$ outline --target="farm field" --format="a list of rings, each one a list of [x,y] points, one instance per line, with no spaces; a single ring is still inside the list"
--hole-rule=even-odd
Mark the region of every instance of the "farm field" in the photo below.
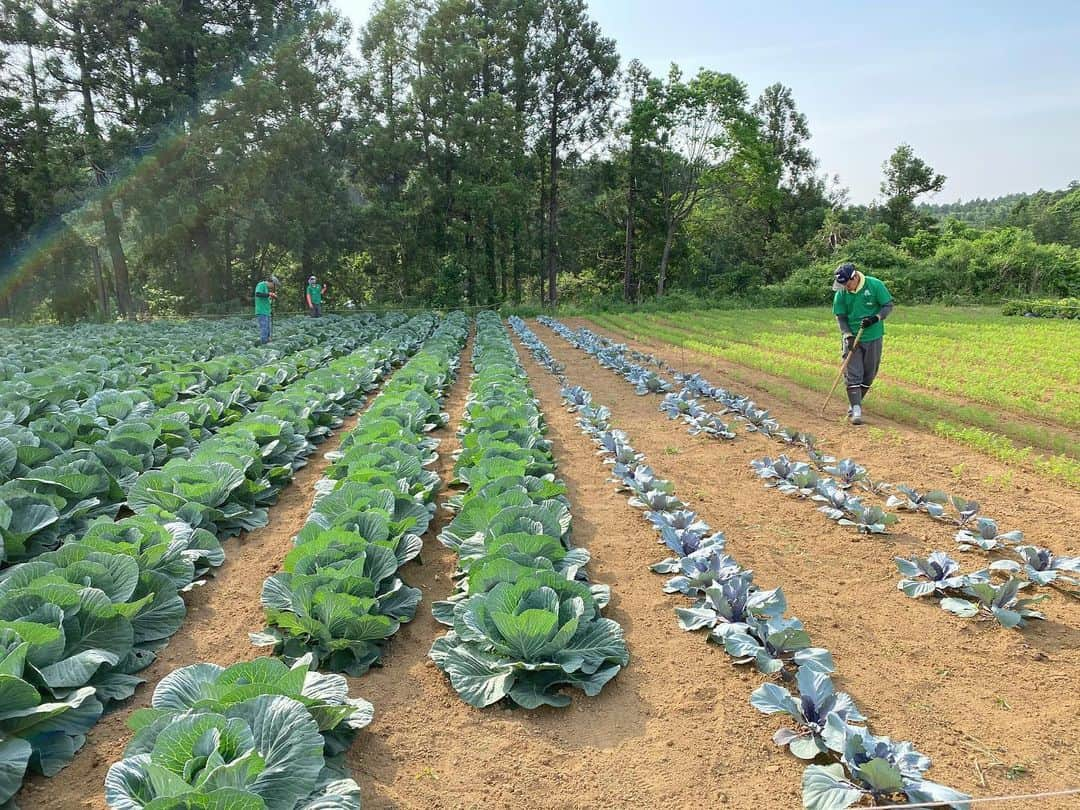
[[[965,798],[1045,792],[1037,807],[1073,808],[1080,764],[1080,597],[1080,491],[1064,472],[1075,434],[1076,365],[1037,362],[1048,407],[993,394],[993,337],[1009,325],[982,311],[953,317],[988,350],[965,356],[975,373],[900,364],[901,346],[916,342],[944,364],[952,333],[942,311],[918,310],[888,326],[898,377],[880,390],[883,421],[858,430],[818,414],[821,396],[798,373],[829,375],[835,341],[802,310],[788,316],[800,352],[781,352],[783,326],[771,312],[505,320],[490,312],[284,320],[269,347],[253,347],[248,322],[161,324],[0,333],[7,478],[0,485],[0,675],[19,710],[0,714],[1,796],[25,808],[240,807],[328,808],[623,807],[837,808],[935,800],[966,808]],[[1043,425],[1042,459],[995,456],[900,414],[911,402],[892,388],[941,402],[962,401],[1010,422],[995,434]],[[926,580],[909,562],[945,551],[970,580]],[[1036,327],[1026,345],[1033,356],[1055,357],[1069,337]],[[1024,386],[1002,353],[1003,387]],[[743,350],[772,357],[768,370],[744,363]],[[19,342],[32,341],[35,364],[20,363]],[[64,341],[87,347],[65,358]],[[1004,583],[1028,583],[1015,599]]]
[[[869,413],[927,430],[1007,462],[1037,470],[1045,476],[1080,488],[1080,338],[1073,323],[1060,320],[1009,318],[992,308],[899,307],[888,321],[882,369],[868,402]],[[826,309],[780,309],[745,311],[698,311],[663,314],[595,315],[589,320],[612,333],[659,347],[667,344],[723,361],[746,382],[771,388],[774,395],[805,397],[808,408],[819,392],[823,401],[839,363],[837,329]]]

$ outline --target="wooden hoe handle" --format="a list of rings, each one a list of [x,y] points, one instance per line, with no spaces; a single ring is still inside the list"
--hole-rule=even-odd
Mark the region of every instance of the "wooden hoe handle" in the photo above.
[[[853,355],[855,349],[859,344],[864,330],[861,326],[856,335],[851,347],[843,361],[836,378],[821,408],[821,415],[824,415],[826,409],[829,402]]]

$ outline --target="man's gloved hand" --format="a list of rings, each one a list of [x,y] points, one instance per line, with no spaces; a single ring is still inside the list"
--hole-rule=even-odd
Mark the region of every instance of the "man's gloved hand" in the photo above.
[[[863,318],[860,324],[863,329],[868,328],[877,323],[880,319],[878,315],[874,315]]]
[[[841,355],[842,359],[847,357],[853,346],[855,338],[854,334],[844,334],[842,340],[842,353]]]

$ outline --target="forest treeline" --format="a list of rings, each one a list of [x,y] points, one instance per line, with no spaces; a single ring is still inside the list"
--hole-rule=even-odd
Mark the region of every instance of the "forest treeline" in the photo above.
[[[1074,181],[1067,188],[1056,191],[1039,190],[1033,193],[1017,193],[989,199],[983,198],[944,204],[924,203],[918,205],[919,213],[926,213],[938,219],[955,218],[967,224],[983,228],[1010,226],[1029,228],[1040,242],[1059,242],[1080,248],[1080,181]]]
[[[231,2],[227,0],[0,0],[0,314],[16,318],[71,318],[245,310],[255,282],[274,273],[288,282],[280,304],[299,307],[303,279],[313,274],[329,285],[328,306],[589,304],[611,307],[653,298],[794,304],[826,300],[830,267],[849,257],[876,271],[911,299],[1080,294],[1080,187],[1017,197],[1005,214],[994,200],[969,212],[920,205],[947,181],[904,143],[883,158],[881,196],[873,206],[849,205],[837,179],[826,177],[808,145],[811,130],[789,87],[777,82],[754,97],[739,77],[718,71],[650,73],[638,60],[623,61],[581,0],[381,0],[359,32],[321,0]]]

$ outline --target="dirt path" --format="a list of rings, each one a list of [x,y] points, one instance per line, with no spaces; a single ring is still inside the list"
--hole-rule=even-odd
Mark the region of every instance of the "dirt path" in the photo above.
[[[152,665],[139,674],[147,681],[138,688],[134,697],[106,715],[90,731],[86,744],[76,755],[71,764],[51,779],[35,776],[26,783],[16,798],[21,810],[36,808],[105,808],[103,785],[108,766],[120,759],[131,735],[125,723],[133,711],[148,706],[157,682],[176,668],[206,660],[225,666],[266,654],[266,649],[252,646],[247,634],[265,627],[260,600],[263,579],[278,571],[294,537],[306,521],[314,495],[314,485],[328,465],[324,454],[336,448],[358,420],[358,414],[351,416],[327,441],[320,445],[273,505],[267,527],[225,541],[226,560],[206,584],[183,595],[188,608],[186,620]]]
[[[649,808],[658,806],[791,807],[798,805],[798,766],[775,750],[770,741],[771,724],[747,705],[751,676],[716,669],[722,660],[700,640],[677,632],[671,602],[646,566],[655,559],[656,543],[651,529],[604,483],[608,473],[561,405],[555,379],[526,359],[531,382],[548,419],[549,435],[572,504],[574,541],[594,554],[589,570],[595,580],[613,585],[613,602],[606,613],[625,627],[632,658],[629,666],[594,699],[576,693],[569,709],[474,709],[462,702],[426,656],[431,643],[444,631],[429,615],[430,600],[449,596],[455,557],[435,541],[425,544],[424,567],[406,570],[406,581],[424,590],[424,607],[393,641],[384,667],[357,682],[356,691],[376,704],[376,719],[350,757],[355,776],[363,787],[365,808]],[[470,368],[465,368],[447,406],[457,425],[463,408]],[[448,478],[456,439],[447,439],[440,448],[440,473]]]
[[[909,380],[896,378],[888,373],[888,360],[878,380],[891,384],[904,394],[936,398],[936,403],[943,412],[948,413],[949,409],[971,404],[988,411],[996,411],[1003,422],[1017,428],[1036,430],[1049,430],[1074,443],[1080,442],[1080,430],[1062,421],[1024,411],[1013,403],[1007,403],[1006,407],[983,401],[966,400],[962,396],[937,389]],[[765,354],[786,358],[790,360],[813,363],[821,375],[822,380],[829,381],[836,372],[833,356],[815,358],[777,346],[761,347]],[[706,324],[694,323],[690,325],[680,322],[677,317],[650,316],[658,325],[689,338],[696,338],[707,344],[716,337]],[[728,336],[723,342],[752,350],[758,346],[750,339],[736,340]],[[640,339],[641,326],[625,333],[624,338]],[[1039,447],[1048,452],[1056,452],[1051,442],[1041,441]],[[674,349],[673,345],[656,342],[657,348]],[[948,357],[940,357],[939,362],[947,362]],[[752,369],[746,368],[754,373],[767,373]],[[1064,381],[1060,381],[1060,385],[1069,385]]]
[[[820,416],[822,394],[804,389],[787,381],[710,356],[655,341],[633,341],[582,318],[568,318],[563,321],[574,328],[582,326],[639,350],[654,353],[682,371],[699,371],[711,382],[748,395],[786,426],[814,434],[825,451],[838,457],[853,457],[866,466],[876,479],[912,485],[920,491],[939,489],[979,500],[984,513],[995,518],[1003,530],[1021,529],[1027,541],[1046,546],[1059,554],[1080,555],[1080,537],[1075,528],[1080,518],[1080,492],[1031,471],[1002,463],[979,452],[875,414],[872,396],[865,410],[868,424],[856,430],[843,421],[843,391],[837,391],[827,417]],[[905,528],[947,550],[954,545],[946,526],[926,520],[905,519]],[[558,349],[585,356],[538,322],[533,327],[553,350]],[[780,443],[761,438],[759,455],[776,455],[785,451]]]
[[[764,489],[747,464],[751,458],[779,452],[780,444],[743,431],[732,444],[694,437],[658,411],[659,397],[636,397],[628,383],[538,324],[532,327],[565,366],[569,379],[590,388],[595,403],[611,407],[613,426],[624,429],[658,474],[675,482],[677,492],[715,528],[726,532],[731,553],[767,587],[782,584],[792,613],[803,620],[816,644],[830,648],[838,664],[838,683],[856,699],[880,733],[912,741],[935,761],[929,777],[977,795],[1075,788],[1080,761],[1076,720],[1080,713],[1080,604],[1056,593],[1045,611],[1050,619],[1019,633],[953,618],[930,603],[910,600],[897,592],[893,554],[927,553],[933,547],[952,550],[951,529],[918,515],[904,519],[901,530],[888,540],[863,538],[815,513],[810,506]],[[899,442],[875,446],[863,432],[847,432],[794,406],[773,408],[780,420],[827,438],[830,451],[854,455],[883,477],[943,486],[949,446],[931,453],[925,438],[901,431]],[[1060,494],[1041,492],[1009,510],[1005,497],[986,492],[986,512],[1011,515],[1032,539],[1050,541],[1063,554],[1077,541],[1054,536],[1055,530],[1075,523],[1077,512],[1040,516]],[[738,724],[713,737],[708,751],[731,751],[732,740],[769,745],[774,722],[765,726]],[[710,686],[735,683],[734,706],[744,704],[758,677],[742,684],[722,652],[711,651]],[[732,384],[711,362],[698,365],[716,384]],[[1011,781],[1004,778],[1007,767],[1026,767],[1027,775]],[[779,789],[797,790],[798,778],[776,777]],[[615,592],[628,598],[627,580],[614,579]],[[1071,799],[1039,804],[1045,808],[1073,807]],[[673,354],[666,359],[692,369],[691,359]],[[666,632],[679,632],[666,609]],[[602,496],[612,516],[617,514],[607,493]],[[660,583],[641,585],[655,595]],[[983,772],[984,786],[973,763],[976,758]],[[969,555],[964,566],[974,568],[978,561]],[[662,556],[646,553],[643,565]],[[766,801],[760,806],[798,806]],[[681,740],[685,726],[671,733]]]

